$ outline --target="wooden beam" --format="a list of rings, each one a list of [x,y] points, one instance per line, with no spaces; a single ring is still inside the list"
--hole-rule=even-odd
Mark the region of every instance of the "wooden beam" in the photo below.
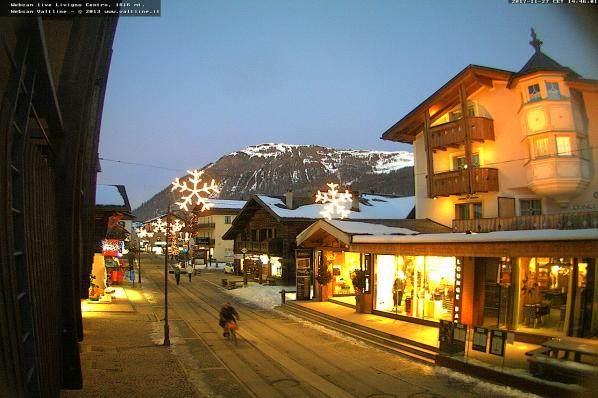
[[[427,182],[427,189],[428,197],[431,198],[434,196],[432,192],[432,182],[434,174],[433,161],[433,152],[431,148],[430,137],[430,120],[429,109],[426,108],[424,111],[424,143],[426,152],[427,164],[427,172],[426,176]]]
[[[462,116],[462,125],[464,130],[465,136],[465,153],[467,169],[468,187],[468,192],[472,194],[472,186],[471,175],[472,163],[470,127],[469,120],[467,101],[467,95],[465,86],[462,83],[459,87],[460,100],[461,104]]]

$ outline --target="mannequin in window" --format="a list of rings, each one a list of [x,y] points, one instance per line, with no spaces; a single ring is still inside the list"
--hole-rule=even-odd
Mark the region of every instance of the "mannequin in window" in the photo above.
[[[401,306],[402,298],[405,287],[405,283],[404,279],[400,279],[398,276],[394,281],[393,286],[393,297],[394,307],[396,308]]]

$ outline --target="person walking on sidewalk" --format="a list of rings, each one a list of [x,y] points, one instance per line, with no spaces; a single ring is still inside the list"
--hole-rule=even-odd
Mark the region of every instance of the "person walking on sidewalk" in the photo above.
[[[189,263],[187,263],[186,268],[185,267],[189,280],[189,282],[191,282],[192,276],[194,270],[192,265]]]
[[[181,270],[181,269],[179,265],[176,265],[174,269],[174,274],[177,286],[180,282]]]

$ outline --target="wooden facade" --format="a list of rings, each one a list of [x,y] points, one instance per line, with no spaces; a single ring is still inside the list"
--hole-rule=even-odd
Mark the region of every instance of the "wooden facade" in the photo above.
[[[582,212],[521,216],[486,218],[457,220],[453,220],[452,227],[454,232],[464,232],[468,231],[479,232],[488,232],[505,230],[527,230],[550,229],[575,229],[598,228],[598,211]]]
[[[0,260],[0,395],[14,397],[58,397],[60,388],[80,388],[82,384],[78,342],[83,338],[80,300],[89,281],[84,278],[91,268],[94,244],[95,191],[100,123],[113,39],[117,21],[116,17],[78,18],[0,18],[1,54],[0,63],[0,196],[2,205],[0,209]]]
[[[280,257],[282,265],[282,275],[279,279],[281,283],[290,284],[295,283],[295,252],[297,235],[311,224],[314,220],[308,219],[301,220],[280,218],[267,209],[256,197],[252,197],[233,222],[231,229],[224,235],[223,239],[234,239],[234,252],[237,257],[267,255],[271,257]]]

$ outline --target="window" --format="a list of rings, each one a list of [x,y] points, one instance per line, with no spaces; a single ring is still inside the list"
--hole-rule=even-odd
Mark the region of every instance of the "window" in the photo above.
[[[520,207],[520,213],[522,216],[531,215],[542,215],[541,206],[541,200],[537,199],[519,199]]]
[[[476,219],[483,218],[483,208],[481,202],[477,202],[475,203],[464,203],[455,205],[455,218],[459,220]]]
[[[251,232],[251,241],[255,242],[259,241],[258,237],[259,233],[259,230],[255,229],[252,229]]]
[[[571,137],[569,136],[557,136],[556,138],[557,150],[557,156],[571,156],[572,154],[571,143]]]
[[[529,86],[528,87],[529,101],[536,101],[541,99],[540,87],[539,84],[534,84]]]
[[[482,203],[474,203],[472,204],[473,210],[473,218],[476,219],[483,218],[483,214]]]
[[[456,204],[455,207],[455,218],[459,220],[463,220],[470,219],[469,206],[469,204]]]
[[[466,165],[467,165],[465,156],[459,156],[453,158],[453,170],[463,170],[467,168]],[[473,153],[471,157],[471,159],[472,167],[476,168],[480,166],[479,155],[478,153]]]
[[[560,99],[561,97],[560,89],[559,88],[559,84],[556,82],[545,82],[547,94],[547,97],[551,99]]]
[[[542,137],[534,139],[535,158],[547,156],[549,156],[551,151],[550,150],[550,138],[548,137]]]
[[[231,224],[231,221],[232,217],[230,216],[225,216],[224,219],[224,223],[227,224]]]

